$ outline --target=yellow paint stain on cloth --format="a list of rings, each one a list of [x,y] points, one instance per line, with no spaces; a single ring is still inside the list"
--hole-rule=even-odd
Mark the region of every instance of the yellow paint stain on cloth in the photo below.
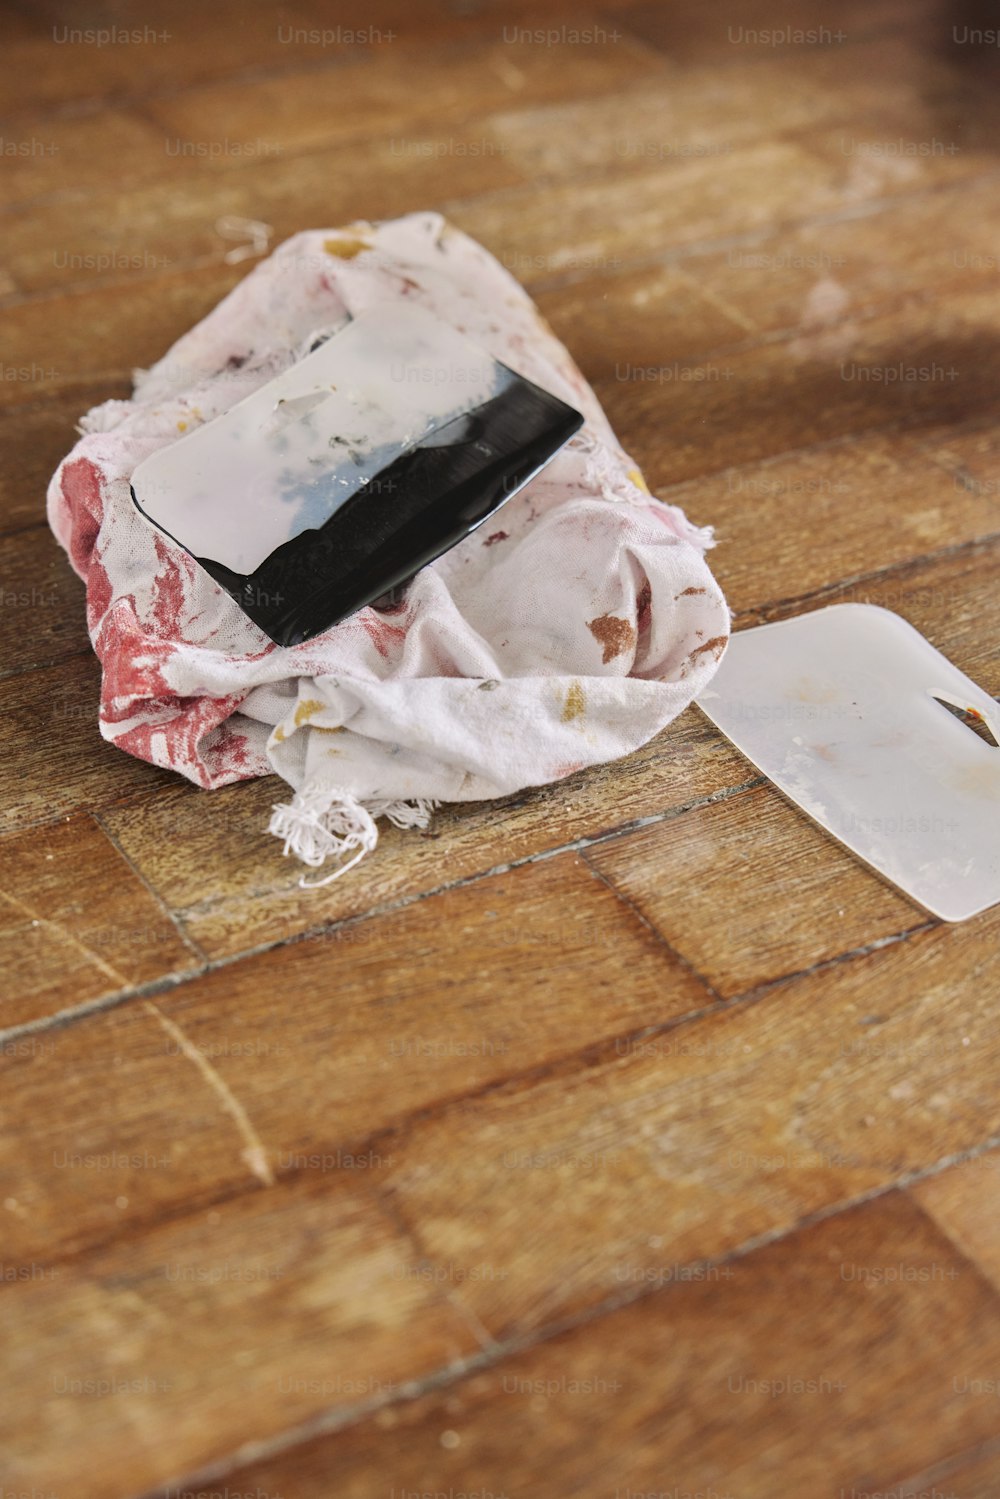
[[[296,728],[300,727],[315,713],[321,711],[326,706],[322,701],[313,699],[303,699],[296,707],[294,718],[294,724]]]
[[[344,236],[337,238],[331,238],[324,241],[324,250],[331,255],[346,260],[353,259],[364,250],[372,248],[370,242],[358,236]]]
[[[574,681],[569,687],[561,716],[561,722],[569,722],[584,715],[586,706],[586,700],[584,691],[579,681]]]

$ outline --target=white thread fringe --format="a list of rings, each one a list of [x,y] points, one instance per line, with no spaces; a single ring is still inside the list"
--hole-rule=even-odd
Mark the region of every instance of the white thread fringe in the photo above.
[[[618,457],[589,430],[585,426],[570,441],[568,446],[576,449],[586,457],[585,482],[595,489],[608,501],[648,504],[649,495],[630,479],[624,471],[622,458]]]
[[[441,804],[436,800],[421,798],[416,798],[408,801],[402,800],[390,802],[386,801],[368,804],[373,816],[377,818],[384,815],[398,829],[427,828],[433,811]]]
[[[227,264],[236,264],[248,258],[255,258],[267,252],[273,228],[266,223],[236,215],[223,215],[216,220],[215,229],[222,239],[241,239],[249,237],[251,243],[233,248],[226,252],[224,259]]]
[[[290,804],[275,804],[268,831],[284,840],[284,855],[294,854],[310,867],[319,868],[330,858],[341,860],[337,868],[323,879],[310,882],[303,877],[299,882],[301,889],[319,888],[340,877],[374,849],[378,841],[377,818],[384,815],[398,828],[425,828],[438,802],[428,799],[371,801],[366,805],[349,793],[332,786],[314,783],[297,792]]]

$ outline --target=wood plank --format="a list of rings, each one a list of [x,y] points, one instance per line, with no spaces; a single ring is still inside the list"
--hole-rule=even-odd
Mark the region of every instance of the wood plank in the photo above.
[[[91,649],[86,627],[84,586],[73,571],[65,554],[47,527],[37,525],[0,538],[0,675],[0,679],[14,672],[51,665]]]
[[[335,17],[321,0],[294,0],[278,9],[260,0],[220,0],[210,11],[174,0],[146,0],[140,21],[125,0],[105,0],[98,20],[83,17],[71,0],[56,4],[46,1],[29,20],[23,17],[9,45],[8,110],[31,114],[88,105],[96,101],[144,100],[153,95],[172,95],[229,78],[255,83],[263,73],[291,77],[298,88],[305,69],[316,76],[315,90],[340,89],[347,71],[367,67],[373,72],[405,47],[411,55],[432,46],[487,46],[501,43],[507,23],[538,27],[537,7],[522,0],[509,0],[500,16],[489,8],[481,15],[471,8],[444,7],[436,0],[381,0],[376,15],[367,0],[340,0]],[[65,30],[111,25],[141,33],[138,44],[125,40],[109,43],[63,41]],[[546,13],[580,27],[596,23],[569,0],[547,0]],[[601,14],[615,10],[622,0],[602,0]],[[609,37],[616,27],[604,22]]]
[[[590,849],[586,858],[723,997],[731,997],[829,959],[926,924],[927,914],[876,876],[767,785]]]
[[[105,398],[106,390],[96,387],[89,391],[83,388],[70,395],[45,397],[0,410],[0,441],[6,458],[0,472],[0,534],[44,521],[47,485],[52,474],[75,440],[75,425],[83,411]],[[46,380],[47,369],[36,361],[34,368],[35,383]],[[32,366],[25,367],[26,378],[32,375]]]
[[[0,1423],[7,1482],[18,1488],[31,1484],[88,1499],[145,1491],[238,1448],[252,1429],[255,1440],[265,1440],[333,1405],[356,1403],[357,1396],[336,1394],[337,1380],[349,1388],[348,1372],[359,1371],[374,1389],[397,1386],[448,1364],[479,1347],[474,1334],[438,1288],[418,1274],[418,1255],[358,1183],[311,1182],[221,1204],[79,1261],[54,1278],[39,1278],[2,1291],[9,1384]]]
[[[212,957],[232,956],[251,947],[349,918],[581,839],[600,836],[633,820],[650,817],[756,779],[756,773],[702,716],[691,709],[653,741],[623,760],[578,773],[563,780],[491,802],[452,805],[438,809],[428,832],[402,832],[384,824],[377,849],[347,877],[319,890],[301,890],[302,865],[282,857],[280,845],[265,833],[273,804],[287,800],[287,786],[276,777],[204,793],[180,781],[151,798],[125,802],[106,813],[108,827],[132,861],[173,910],[182,911],[188,930]]]
[[[5,752],[0,759],[0,832],[10,832],[40,823],[51,822],[78,811],[95,811],[128,794],[176,783],[176,775],[133,758],[101,739],[98,725],[100,666],[94,654],[86,652],[49,667],[0,680],[0,719],[4,724]]]
[[[91,817],[77,816],[43,828],[0,838],[4,879],[0,899],[0,964],[7,980],[0,1008],[0,1031],[175,973],[188,972],[202,964],[201,955],[185,941],[169,917]],[[21,1055],[15,1041],[12,1056]]]
[[[912,78],[914,60],[921,55],[899,23],[934,14],[933,0],[887,0],[867,5],[864,0],[845,0],[832,17],[829,7],[816,0],[807,4],[775,5],[772,0],[738,0],[721,12],[689,0],[667,8],[648,0],[640,0],[619,13],[618,23],[677,62],[710,64],[723,68],[736,62],[748,65],[778,55],[789,70],[797,73],[828,68],[846,85],[859,78],[872,85],[880,78],[887,90],[899,75]],[[892,27],[893,35],[883,36]]]
[[[23,1266],[49,1263],[98,1243],[118,1240],[146,1224],[199,1209],[241,1189],[252,1196],[275,1177],[268,1154],[259,1147],[252,1116],[227,1093],[214,1070],[221,1045],[203,1052],[170,1026],[152,999],[95,1013],[86,1024],[72,1024],[12,1037],[3,1044],[3,1117],[6,1142],[0,1176],[2,1183],[4,1263]]]
[[[278,24],[290,24],[294,30],[319,24],[298,3],[283,7],[280,19],[269,5],[222,0],[210,12],[187,5],[145,3],[141,19],[132,8],[112,1],[90,16],[71,5],[40,6],[31,26],[23,26],[7,52],[5,91],[8,111],[19,115],[92,105],[95,101],[142,100],[155,91],[169,91],[257,68],[289,67],[316,57],[318,49],[294,42],[279,46]],[[334,70],[351,49],[320,49],[318,56]],[[116,38],[98,38],[97,31],[118,27]]]
[[[607,1049],[604,1061],[524,1088],[512,1087],[463,1103],[392,1138],[392,1162],[382,1172],[431,1257],[449,1264],[503,1264],[505,1280],[467,1284],[464,1293],[495,1337],[508,1337],[599,1303],[620,1285],[618,1266],[629,1264],[637,1280],[663,1266],[718,1257],[763,1235],[785,1233],[808,1214],[828,1210],[993,1139],[1000,1128],[1000,1048],[992,1018],[993,996],[1000,978],[1000,911],[956,928],[936,927],[853,960],[841,961],[780,986],[761,1000]],[[885,1048],[865,1050],[877,1036]]]
[[[921,78],[920,89],[932,95],[930,104],[923,100],[908,112],[887,111],[814,133],[809,143],[818,157],[834,166],[845,202],[890,193],[948,183],[997,171],[994,147],[998,110],[994,97],[971,86],[953,72],[941,80],[941,97],[934,97],[935,83],[931,78]]]
[[[622,442],[639,462],[652,489],[755,462],[794,449],[896,426],[909,430],[989,417],[1000,393],[1000,355],[992,332],[998,317],[993,290],[983,287],[934,303],[923,303],[830,327],[802,331],[792,338],[723,351],[689,369],[678,369],[669,358],[650,372],[639,366],[613,370],[592,382]]]
[[[353,1153],[350,1143],[457,1095],[490,1089],[511,1075],[541,1072],[585,1045],[700,1010],[713,998],[638,919],[574,856],[564,856],[435,897],[397,914],[223,968],[157,997],[157,1010],[210,1065],[252,1120],[267,1174],[328,1176],[357,1168],[374,1175],[384,1156]],[[112,1231],[249,1185],[252,1178],[234,1144],[221,1154],[200,1144],[205,1121],[195,1113],[193,1137],[178,1116],[175,1089],[184,1086],[188,1063],[169,1034],[158,1032],[140,1001],[53,1031],[50,1051],[4,1065],[2,1091],[9,1120],[0,1152],[1,1193],[32,1204],[30,1213],[7,1228],[7,1257],[35,1261],[107,1234],[109,1203],[127,1197],[127,1207],[112,1213]],[[72,1151],[112,1158],[88,1207],[86,1172],[56,1174],[51,1162]],[[156,1171],[135,1172],[127,1156],[145,1141],[167,1141],[168,1166]],[[105,1102],[111,1055],[117,1056],[114,1105]]]
[[[145,288],[146,306],[151,306],[159,288],[149,278],[163,271],[180,287],[206,264],[233,284],[252,262],[229,268],[222,259],[241,242],[221,237],[214,226],[229,215],[270,224],[273,246],[304,228],[324,228],[357,219],[360,207],[368,218],[379,219],[442,206],[446,200],[520,180],[516,167],[477,130],[469,137],[429,129],[407,143],[384,137],[359,142],[351,151],[338,146],[299,156],[260,155],[217,167],[201,167],[198,158],[185,161],[183,190],[173,178],[137,186],[126,196],[109,190],[83,198],[69,223],[63,205],[49,202],[10,211],[6,221],[7,268],[23,291],[78,292],[86,287],[96,308],[105,277],[112,277],[111,285]],[[98,318],[92,318],[91,337],[103,338]],[[485,141],[485,149],[461,151]],[[10,316],[29,316],[20,306]],[[37,340],[31,352],[38,358]]]
[[[961,1253],[976,1265],[985,1278],[1000,1287],[1000,1226],[997,1221],[996,1206],[1000,1200],[1000,1152],[991,1151],[925,1180],[911,1189],[911,1194],[923,1210],[928,1213]]]
[[[605,265],[611,257],[647,258],[654,248],[660,252],[738,233],[785,218],[801,218],[834,210],[839,204],[833,169],[823,164],[798,141],[778,139],[755,144],[710,158],[676,159],[624,172],[619,169],[578,182],[513,189],[498,195],[449,205],[449,216],[504,261],[518,255],[595,257]]]
[[[824,219],[743,236],[724,250],[669,250],[670,262],[631,268],[624,255],[562,250],[547,255],[520,250],[507,253],[504,263],[524,282],[542,281],[536,299],[589,378],[631,366],[662,369],[662,383],[677,387],[694,378],[699,355],[728,348],[760,333],[800,328],[813,332],[950,287],[958,291],[980,289],[995,276],[997,258],[991,249],[1000,221],[993,219],[987,198],[981,212],[967,213],[971,188],[964,186],[891,202],[866,215],[832,222]],[[570,277],[569,283],[547,291],[546,282]]]
[[[717,546],[710,560],[731,607],[739,614],[759,608],[775,598],[799,599],[836,585],[838,581],[912,563],[926,554],[1000,532],[1000,464],[978,434],[964,438],[951,468],[946,467],[948,449],[930,450],[921,436],[871,434],[741,467],[665,492],[663,497],[680,504],[693,521],[715,526]],[[957,472],[958,454],[971,448],[982,454],[977,479],[968,471]],[[942,599],[941,617],[948,611]]]
[[[490,126],[532,176],[560,180],[586,170],[609,169],[620,172],[664,162],[725,156],[741,145],[788,132],[814,130],[824,121],[841,119],[845,105],[839,93],[793,75],[782,65],[772,62],[744,68],[685,68],[597,98],[523,107],[492,116]]]
[[[10,407],[48,394],[60,401],[60,409],[82,415],[90,399],[130,398],[133,368],[153,365],[191,325],[207,314],[241,278],[247,268],[212,265],[193,270],[162,272],[143,280],[137,274],[131,283],[102,285],[57,297],[41,297],[11,305],[5,313],[13,369],[34,371],[34,378],[6,382],[0,391],[0,402]],[[77,441],[72,422],[66,428],[64,453]]]
[[[702,62],[690,61],[662,79],[582,105],[570,104],[514,113],[496,120],[496,128],[533,162],[538,173],[558,176],[580,166],[615,165],[620,171],[649,159],[725,154],[748,141],[800,133],[828,162],[844,171],[845,196],[880,179],[890,190],[991,169],[996,109],[993,89],[970,80],[954,47],[934,52],[900,32],[860,42],[854,29],[844,45],[806,45],[784,49],[739,38],[751,28],[736,15],[708,13],[701,17],[725,43],[725,56]],[[805,30],[808,24],[800,15],[786,17],[786,25]],[[814,17],[814,27],[831,29],[827,14]],[[698,18],[690,14],[684,24],[688,32],[697,28]],[[672,7],[666,26],[678,22],[678,8]],[[615,19],[630,30],[628,13]]]
[[[507,43],[498,17],[493,38],[448,44],[415,52],[405,44],[383,46],[375,68],[369,59],[336,72],[337,109],[331,112],[326,92],[310,74],[219,84],[150,104],[150,114],[173,135],[189,138],[254,138],[266,119],[268,135],[286,152],[364,137],[403,140],[425,130],[439,137],[449,125],[467,127],[471,115],[480,116],[515,103],[519,109],[563,98],[587,98],[666,71],[658,57],[629,40],[573,48],[572,67],[553,66],[553,49],[543,45]],[[410,88],[415,64],[420,69],[421,89]],[[589,19],[581,16],[574,24],[583,27]]]
[[[836,324],[917,296],[941,296],[951,289],[969,289],[996,276],[997,258],[995,250],[1000,214],[993,193],[964,182],[890,200],[857,216],[786,226],[756,234],[720,250],[685,257],[682,268],[706,295],[718,300],[745,324],[766,331]]]
[[[125,192],[141,181],[178,175],[184,160],[167,147],[162,129],[130,110],[118,109],[64,119],[50,119],[20,122],[4,134],[4,171],[0,203],[4,207],[57,194],[67,195],[75,201],[87,192],[107,185],[107,162],[113,158],[118,189]],[[61,260],[60,245],[53,246],[54,257]]]
[[[995,502],[1000,492],[1000,435],[991,421],[985,426],[966,430],[953,428],[931,429],[922,434],[922,440],[927,452],[954,475],[955,488]]]
[[[662,365],[666,351],[671,361],[686,361],[692,366],[708,350],[743,342],[748,332],[745,322],[694,284],[686,269],[658,266],[629,271],[620,255],[611,257],[605,265],[594,265],[585,257],[575,262],[572,255],[547,257],[516,252],[507,262],[507,268],[522,281],[545,276],[574,275],[571,283],[536,292],[536,303],[589,379],[623,365]]]
[[[895,1486],[897,1478],[947,1453],[997,1438],[996,1397],[951,1391],[953,1374],[990,1384],[1000,1348],[998,1300],[929,1222],[897,1193],[879,1201],[683,1282],[679,1267],[661,1263],[667,1279],[643,1299],[415,1401],[399,1402],[352,1427],[226,1473],[233,1491],[326,1499],[333,1482],[343,1499],[367,1499],[375,1492],[506,1495],[529,1499],[558,1495],[725,1499],[773,1499],[773,1495],[837,1495],[841,1498],[986,1499],[995,1489],[955,1487],[951,1478],[918,1491]],[[900,1267],[914,1279],[899,1281],[885,1275]],[[883,1483],[867,1480],[868,1471],[888,1475]]]

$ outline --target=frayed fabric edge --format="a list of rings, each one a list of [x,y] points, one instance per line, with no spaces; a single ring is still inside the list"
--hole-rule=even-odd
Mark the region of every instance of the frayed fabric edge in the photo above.
[[[76,425],[76,431],[82,437],[110,432],[122,422],[131,413],[132,405],[130,401],[118,399],[109,399],[90,409],[82,415]]]
[[[336,868],[322,879],[311,881],[301,878],[299,884],[302,889],[315,889],[327,885],[344,874],[374,849],[378,841],[377,818],[384,816],[398,829],[426,828],[438,802],[430,799],[397,800],[375,799],[364,803],[345,790],[328,784],[314,782],[295,793],[291,803],[274,805],[268,831],[284,841],[284,856],[293,854],[312,868],[320,868],[331,858],[339,860]]]

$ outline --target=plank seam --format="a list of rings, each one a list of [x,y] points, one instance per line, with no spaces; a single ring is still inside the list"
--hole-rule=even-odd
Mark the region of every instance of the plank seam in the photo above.
[[[653,921],[647,917],[633,900],[616,882],[597,867],[588,856],[586,851],[581,851],[580,857],[590,871],[593,877],[606,887],[620,904],[624,906],[642,925],[673,960],[693,977],[715,1002],[722,1004],[724,999],[711,982],[681,953],[676,949]]]
[[[316,1439],[353,1427],[385,1408],[406,1403],[462,1383],[468,1376],[492,1369],[514,1357],[603,1318],[636,1302],[685,1293],[683,1280],[663,1285],[639,1285],[608,1297],[590,1307],[555,1320],[527,1334],[497,1342],[493,1351],[453,1362],[407,1385],[404,1391],[351,1407],[336,1407],[264,1441],[243,1446],[219,1461],[145,1492],[137,1499],[163,1499],[174,1489],[203,1485],[227,1478],[250,1463],[274,1458]],[[693,1262],[683,1269],[718,1269],[741,1260],[776,1243],[891,1194],[1000,1146],[1000,1134],[969,1150],[944,1158],[932,1167],[901,1174],[899,1178],[799,1218],[791,1225],[754,1236],[721,1255]]]

